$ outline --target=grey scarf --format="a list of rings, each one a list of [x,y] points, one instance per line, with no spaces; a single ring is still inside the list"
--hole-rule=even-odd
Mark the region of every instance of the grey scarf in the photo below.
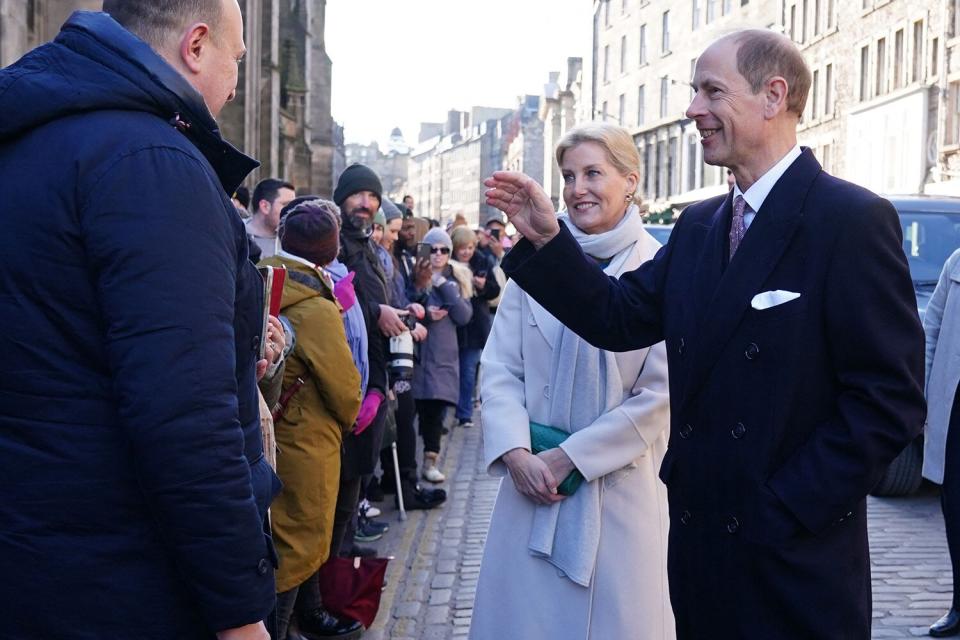
[[[573,433],[589,426],[600,416],[622,404],[623,385],[615,354],[592,346],[554,319],[555,338],[551,364],[553,373],[550,388],[550,425]],[[571,581],[588,588],[593,576],[600,538],[601,508],[601,484],[605,477],[582,484],[575,494],[554,505],[539,505],[535,508],[528,548],[533,555],[544,558],[563,572]],[[601,234],[589,235],[574,226],[565,212],[558,217],[563,220],[586,253],[598,258],[613,258],[605,270],[608,274],[618,274],[626,261],[640,249],[638,240],[642,237],[642,221],[637,207],[631,205],[616,228]],[[548,313],[531,298],[527,298],[539,318]],[[614,474],[630,473],[631,466]]]

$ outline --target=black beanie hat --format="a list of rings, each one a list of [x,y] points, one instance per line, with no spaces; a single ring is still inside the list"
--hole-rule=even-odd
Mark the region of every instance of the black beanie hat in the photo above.
[[[340,176],[335,189],[333,200],[339,207],[350,196],[361,191],[371,191],[382,201],[382,184],[376,173],[364,165],[357,163],[346,168]]]

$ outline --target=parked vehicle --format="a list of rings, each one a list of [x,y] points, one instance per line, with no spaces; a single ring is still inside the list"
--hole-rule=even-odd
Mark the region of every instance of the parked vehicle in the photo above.
[[[644,229],[663,245],[666,245],[672,232],[674,225],[672,224],[645,224]]]
[[[918,310],[922,319],[946,260],[960,245],[960,197],[919,196],[887,196],[900,215],[903,232],[904,251],[907,257],[917,299]],[[893,496],[908,495],[916,490],[922,482],[921,472],[923,449],[923,439],[922,434],[894,460],[872,493],[876,496]]]

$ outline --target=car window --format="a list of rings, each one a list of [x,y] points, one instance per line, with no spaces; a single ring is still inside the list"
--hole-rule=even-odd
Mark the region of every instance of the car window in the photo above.
[[[908,259],[911,275],[915,282],[928,282],[938,280],[945,261],[960,245],[960,214],[936,213],[921,213],[905,211],[900,214],[903,231],[904,251]]]
[[[644,227],[655,239],[663,245],[667,244],[668,241],[673,228],[673,226],[657,225],[648,225]]]

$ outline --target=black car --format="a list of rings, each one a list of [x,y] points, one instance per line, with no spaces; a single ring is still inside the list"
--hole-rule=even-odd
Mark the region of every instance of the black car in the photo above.
[[[903,248],[908,261],[917,299],[918,310],[922,318],[940,276],[944,264],[949,256],[960,247],[960,198],[916,195],[912,196],[887,196],[888,200],[895,206],[900,216],[903,233]],[[921,473],[923,449],[922,435],[904,450],[893,462],[872,493],[881,496],[906,495],[916,490],[922,481]]]

